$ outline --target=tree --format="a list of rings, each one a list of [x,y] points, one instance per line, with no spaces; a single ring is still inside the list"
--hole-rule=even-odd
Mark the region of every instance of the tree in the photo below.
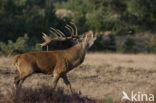
[[[55,27],[59,26],[60,21],[63,25],[64,22],[56,17],[55,14],[55,10],[50,0],[45,1],[41,0],[1,0],[0,7],[0,21],[1,19],[0,26],[0,32],[1,36],[0,41],[6,42],[9,40],[11,40],[16,41],[17,37],[22,36],[26,33],[27,33],[30,38],[30,40],[35,42],[35,43],[39,41],[40,41],[40,39],[43,31],[44,32],[48,32],[48,30],[50,26]],[[31,40],[32,38],[35,40]],[[32,44],[34,42],[30,43]]]
[[[155,4],[156,6],[156,1],[154,0],[130,0],[128,3],[128,10],[131,14],[136,16],[137,17],[136,21],[138,21],[138,27],[139,25],[142,29],[149,30],[153,30],[151,31],[155,30],[156,24],[156,9]]]

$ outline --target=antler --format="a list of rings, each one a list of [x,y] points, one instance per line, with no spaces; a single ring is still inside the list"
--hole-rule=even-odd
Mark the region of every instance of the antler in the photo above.
[[[40,44],[42,46],[40,47],[47,46],[50,42],[63,41],[70,40],[74,40],[74,38],[79,38],[77,31],[77,28],[75,24],[74,23],[70,23],[74,25],[76,32],[75,36],[74,34],[74,30],[71,26],[67,24],[65,27],[66,28],[71,32],[71,36],[67,37],[66,37],[64,33],[57,29],[51,28],[50,27],[50,32],[55,35],[55,38],[52,38],[48,36],[44,33],[41,34],[43,34],[42,38],[46,41]]]
[[[78,33],[76,25],[74,23],[70,22],[70,24],[72,24],[74,26],[75,30],[75,35],[74,34],[74,30],[71,26],[67,24],[65,27],[66,28],[71,32],[72,36],[79,36],[78,35]]]
[[[70,22],[74,27],[75,28],[75,32],[76,34],[74,35],[78,36],[77,26],[72,22]]]
[[[52,38],[48,36],[44,33],[41,34],[43,34],[42,38],[46,41],[44,42],[41,44],[40,43],[41,47],[45,46],[51,42]]]
[[[60,30],[56,29],[50,27],[51,30],[55,32],[54,33],[58,35],[59,37],[63,37],[61,36],[65,37],[65,36]]]
[[[64,27],[66,28],[70,31],[72,36],[74,36],[74,32],[73,28],[69,25],[68,24]]]

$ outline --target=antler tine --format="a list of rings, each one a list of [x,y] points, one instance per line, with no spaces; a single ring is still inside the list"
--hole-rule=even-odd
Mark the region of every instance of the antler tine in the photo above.
[[[52,38],[48,36],[44,33],[41,33],[44,35],[42,36],[45,41],[51,41],[52,39]]]
[[[64,33],[57,29],[55,30],[62,35],[64,37],[65,37]]]
[[[62,35],[55,29],[51,27],[49,28],[54,31],[57,35],[57,36],[62,37]]]
[[[74,36],[74,32],[73,28],[69,25],[67,23],[66,28],[67,26],[70,30],[73,37]]]
[[[67,26],[64,27],[69,30],[71,33],[71,29]]]
[[[41,47],[45,46],[51,42],[52,40],[52,38],[48,36],[44,33],[41,34],[43,34],[42,38],[46,41],[44,42],[41,44],[40,43]]]
[[[58,37],[57,33],[53,32],[54,31],[49,30],[52,35],[53,33],[55,37]]]
[[[72,32],[70,28],[66,25],[65,28],[69,30],[72,35]]]
[[[76,36],[78,36],[78,33],[76,25],[72,22],[70,22],[75,28]]]

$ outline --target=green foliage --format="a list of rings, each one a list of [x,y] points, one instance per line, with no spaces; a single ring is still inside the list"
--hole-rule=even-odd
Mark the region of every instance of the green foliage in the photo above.
[[[112,34],[108,36],[106,40],[103,40],[104,36],[103,35],[99,35],[97,38],[97,39],[94,43],[94,45],[89,49],[92,51],[114,51],[115,53],[116,49],[116,41],[115,43],[116,40],[115,35]]]
[[[156,39],[153,35],[148,42],[147,45],[147,51],[150,53],[156,53]]]
[[[100,11],[95,10],[95,8],[93,4],[88,0],[68,0],[68,2],[62,2],[61,4],[57,3],[55,5],[56,8],[64,8],[68,10],[71,10],[73,14],[73,15],[74,16],[70,17],[75,24],[76,22],[76,24],[78,27],[80,31],[80,32],[84,32],[90,30],[88,29],[92,29],[96,31],[101,31],[102,27],[101,29],[102,25],[101,25],[103,17],[102,16],[102,9],[98,10]]]
[[[127,38],[122,47],[124,49],[121,49],[121,47],[119,48],[124,51],[122,52],[129,53],[136,53],[137,51],[135,40],[132,38]]]
[[[111,34],[108,36],[108,39],[104,41],[103,45],[104,45],[105,50],[114,51],[116,51],[116,45],[115,41],[116,41],[115,35]]]
[[[131,14],[136,16],[137,19],[136,20],[137,24],[136,25],[143,30],[145,29],[146,30],[150,30],[154,31],[153,30],[155,31],[156,23],[156,9],[155,4],[156,6],[156,1],[154,0],[130,0],[128,3],[128,10]]]
[[[113,103],[112,98],[108,97],[106,99],[106,103]]]
[[[11,41],[13,40],[8,40],[8,43],[0,42],[0,49],[1,53],[7,55],[11,55],[17,53],[21,53],[31,51],[41,50],[41,47],[40,49],[39,44],[35,44],[37,45],[34,47],[33,46],[29,47],[28,42],[29,38],[27,34],[26,34],[22,37],[18,37],[18,40],[17,38],[16,42]]]
[[[26,32],[30,38],[32,38],[30,37],[36,38],[37,42],[40,41],[41,33],[44,32],[48,32],[48,30],[50,26],[55,27],[59,26],[60,22],[63,24],[64,24],[63,20],[58,19],[55,15],[55,11],[52,4],[50,0],[45,1],[41,0],[2,0],[0,4],[0,21],[1,19],[0,26],[0,33],[2,38],[0,38],[1,41],[6,42],[8,41],[6,40],[11,40],[15,41],[17,38],[18,37],[24,35]]]
[[[8,55],[10,55],[16,52],[23,52],[27,50],[28,49],[28,45],[25,43],[27,42],[29,38],[28,37],[26,33],[24,36],[25,37],[19,37],[16,41],[16,42],[11,41],[13,40],[8,40],[8,43],[7,44],[2,42],[0,42],[0,48],[2,53]]]
[[[94,51],[103,51],[104,49],[103,42],[102,41],[102,37],[104,36],[100,35],[99,35],[95,41],[93,45],[89,50]]]
[[[87,24],[89,28],[96,31],[97,32],[101,31],[102,29],[102,24],[103,18],[101,12],[101,10],[98,11],[94,10],[90,13],[88,13],[86,19],[87,19],[86,22],[86,26]]]
[[[155,14],[156,9],[155,4],[156,6],[156,1],[154,0],[70,0],[59,3],[55,3],[55,7],[58,9],[61,8],[71,10],[74,15],[70,18],[79,26],[79,29],[83,31],[87,31],[88,29],[92,29],[98,32],[107,30],[112,31],[117,34],[120,35],[127,35],[128,32],[132,30],[133,31],[139,32],[146,31],[155,31],[156,23],[156,12]]]
[[[15,52],[23,52],[28,50],[23,50],[24,47],[13,46],[14,45],[20,45],[18,44],[13,44],[22,42],[21,38],[18,42],[18,37],[24,36],[24,34],[28,34],[29,40],[25,45],[30,46],[29,50],[40,50],[39,44],[35,44],[40,42],[41,42],[41,36],[42,32],[48,33],[49,27],[53,27],[59,29],[64,33],[69,34],[68,30],[65,30],[64,26],[71,21],[77,25],[80,34],[81,34],[91,29],[98,33],[102,33],[105,31],[110,31],[116,35],[127,35],[130,31],[137,32],[151,31],[151,32],[155,31],[156,25],[156,0],[61,0],[57,1],[45,0],[0,0],[0,31],[1,39],[0,37],[1,44],[0,42],[2,52],[8,54],[13,54],[15,50]],[[95,41],[95,45],[93,46],[91,50],[95,49],[96,50],[109,50],[116,51],[115,40],[110,36],[108,40],[103,40],[102,37]],[[131,39],[127,39],[124,45],[122,45],[117,49],[125,52],[129,52],[128,49],[132,49],[132,53],[137,51],[135,46],[136,44]],[[71,11],[71,14],[66,17],[62,19],[56,17],[55,13],[55,9],[61,9],[65,9]],[[147,47],[147,52],[151,52],[155,51],[153,41],[149,40]],[[2,47],[4,47],[3,49],[2,51]],[[114,42],[114,44],[111,43]],[[31,46],[35,45],[37,46]],[[18,47],[18,51],[17,48]]]

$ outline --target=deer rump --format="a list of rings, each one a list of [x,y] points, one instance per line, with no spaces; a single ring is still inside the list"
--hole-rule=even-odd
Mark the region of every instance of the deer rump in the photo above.
[[[56,56],[56,52],[54,55],[52,52],[52,55],[49,55],[49,52],[34,52],[32,53],[27,53],[19,55],[16,58],[15,56],[16,65],[20,67],[20,68],[23,68],[21,71],[21,69],[19,71],[23,72],[22,71],[22,70],[24,71],[26,71],[24,72],[28,71],[28,69],[31,69],[32,72],[38,72],[47,73],[47,74],[53,71],[54,68],[57,62]],[[27,70],[23,70],[24,68],[26,69]]]

